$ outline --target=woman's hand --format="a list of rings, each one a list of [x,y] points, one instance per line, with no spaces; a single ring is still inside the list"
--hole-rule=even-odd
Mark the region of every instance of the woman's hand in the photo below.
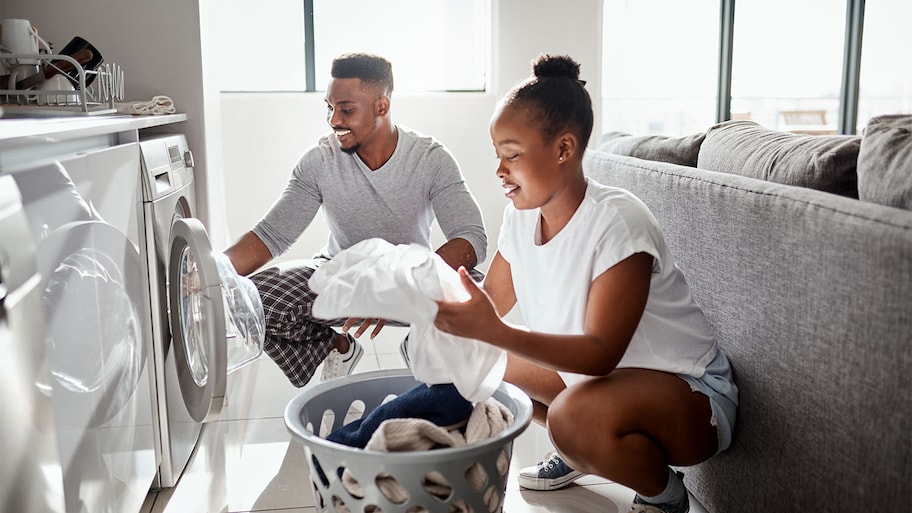
[[[464,302],[450,302],[438,301],[438,311],[434,326],[443,331],[455,335],[484,341],[492,335],[498,325],[503,324],[496,312],[493,304],[487,293],[474,282],[464,267],[460,267],[458,271],[462,283],[470,296],[469,300]]]

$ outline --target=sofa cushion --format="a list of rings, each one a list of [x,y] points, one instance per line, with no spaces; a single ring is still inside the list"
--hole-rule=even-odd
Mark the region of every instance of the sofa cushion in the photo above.
[[[675,138],[657,135],[635,136],[622,132],[610,132],[603,135],[597,149],[609,153],[634,157],[647,160],[658,161],[693,167],[697,167],[697,159],[700,147],[705,137],[705,133],[694,134],[689,136]]]
[[[752,121],[727,121],[709,127],[698,155],[697,167],[714,171],[732,173],[768,181],[820,190],[854,198],[858,197],[856,169],[861,136],[843,135],[824,136],[795,134],[765,128]]]
[[[891,115],[872,118],[865,129],[861,144],[858,160],[858,185],[859,199],[870,202],[912,210],[912,115]]]

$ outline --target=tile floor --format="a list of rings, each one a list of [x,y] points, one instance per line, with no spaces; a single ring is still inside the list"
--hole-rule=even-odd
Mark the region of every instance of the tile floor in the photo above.
[[[265,355],[250,366],[229,377],[228,404],[219,421],[208,424],[203,430],[203,439],[176,487],[150,492],[140,513],[224,513],[249,512],[316,513],[303,447],[291,438],[283,419],[285,405],[302,390],[292,387],[274,363]],[[634,494],[629,488],[589,475],[561,491],[539,492],[520,489],[516,481],[516,473],[520,468],[534,464],[551,447],[543,427],[533,424],[514,441],[514,450],[504,503],[505,513],[607,513],[626,512]],[[373,342],[362,336],[365,354],[354,372],[406,367],[399,354],[398,345],[406,329],[387,327]],[[692,499],[692,513],[705,513],[704,509]],[[314,384],[320,379],[318,368]]]

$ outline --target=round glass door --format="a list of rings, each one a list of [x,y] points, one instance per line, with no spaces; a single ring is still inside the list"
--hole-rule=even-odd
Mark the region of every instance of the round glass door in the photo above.
[[[192,418],[199,422],[206,422],[218,416],[224,404],[227,370],[227,349],[225,343],[225,314],[221,283],[208,236],[201,222],[195,218],[176,219],[171,230],[170,245],[169,276],[170,322],[173,339],[171,349],[175,352],[178,379],[185,405]]]

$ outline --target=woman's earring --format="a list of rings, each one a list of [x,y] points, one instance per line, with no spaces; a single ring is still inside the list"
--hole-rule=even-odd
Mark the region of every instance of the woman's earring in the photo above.
[[[561,157],[563,156],[559,157],[559,161],[563,161],[563,157]]]

